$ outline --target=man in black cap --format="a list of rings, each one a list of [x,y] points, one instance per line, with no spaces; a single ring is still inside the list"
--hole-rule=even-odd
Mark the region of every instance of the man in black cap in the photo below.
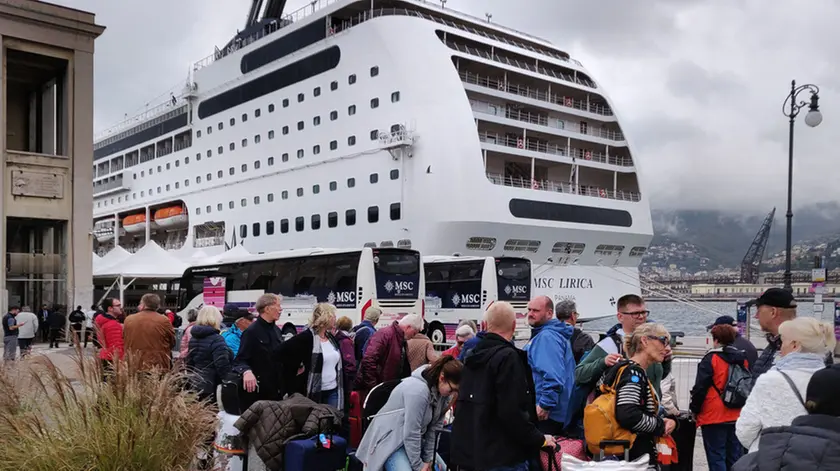
[[[778,328],[781,323],[795,318],[797,304],[791,292],[781,288],[769,288],[760,296],[756,299],[748,302],[746,306],[756,306],[756,312],[755,316],[761,328],[766,334],[768,344],[754,365],[751,365],[751,370],[754,380],[767,371],[771,369],[778,357],[781,346],[781,339],[778,332]]]
[[[739,333],[738,333],[735,340],[732,345],[735,348],[745,352],[749,367],[751,368],[756,364],[758,356],[757,350],[750,340],[745,338]],[[713,324],[707,326],[707,330],[711,330],[714,326],[721,325],[731,325],[737,329],[737,323],[732,316],[720,316],[715,320]]]

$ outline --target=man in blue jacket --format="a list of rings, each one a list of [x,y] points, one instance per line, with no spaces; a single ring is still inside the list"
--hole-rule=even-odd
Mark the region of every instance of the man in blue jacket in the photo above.
[[[544,434],[561,435],[569,419],[570,410],[568,406],[574,385],[575,360],[570,341],[574,331],[574,327],[555,319],[553,301],[546,296],[539,296],[529,302],[527,320],[532,329],[531,340],[524,346],[533,375],[537,408],[538,427]]]

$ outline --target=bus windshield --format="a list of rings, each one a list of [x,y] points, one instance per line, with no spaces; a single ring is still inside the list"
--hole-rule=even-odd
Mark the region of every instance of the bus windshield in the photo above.
[[[526,301],[530,300],[531,267],[530,261],[526,259],[516,258],[498,258],[496,261],[496,269],[498,286],[499,300],[506,301]]]
[[[420,282],[420,255],[416,251],[400,249],[373,249],[374,274],[376,281],[377,297],[381,299],[398,299],[417,298],[419,294]]]

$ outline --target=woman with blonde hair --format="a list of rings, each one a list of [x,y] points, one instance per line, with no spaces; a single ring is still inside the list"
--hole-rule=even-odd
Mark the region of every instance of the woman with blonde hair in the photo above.
[[[190,373],[190,386],[198,393],[200,398],[209,400],[215,404],[216,388],[230,371],[232,366],[232,354],[226,343],[219,333],[222,317],[220,311],[214,306],[206,305],[198,312],[195,322],[191,328],[191,336],[186,361],[187,368]]]
[[[281,354],[284,364],[284,382],[289,393],[300,393],[319,403],[330,405],[343,412],[345,403],[343,370],[340,346],[332,333],[336,324],[336,307],[328,303],[320,303],[315,306],[308,328],[283,344]]]
[[[639,326],[631,333],[624,336],[624,348],[627,358],[620,360],[606,372],[600,381],[605,384],[615,385],[616,393],[615,417],[620,427],[638,434],[630,450],[630,459],[635,460],[647,453],[650,458],[650,465],[655,468],[658,460],[656,452],[655,442],[657,437],[668,435],[676,428],[676,422],[668,418],[664,418],[659,415],[659,401],[655,390],[648,377],[646,372],[651,365],[663,362],[670,350],[670,336],[666,328],[660,324],[648,323]]]
[[[794,418],[807,413],[803,399],[812,375],[817,371],[825,367],[826,356],[835,349],[836,341],[833,326],[808,317],[798,317],[780,324],[779,333],[782,343],[779,357],[772,369],[757,379],[736,423],[736,434],[740,442],[752,452],[758,451],[760,432],[769,427],[790,425]]]

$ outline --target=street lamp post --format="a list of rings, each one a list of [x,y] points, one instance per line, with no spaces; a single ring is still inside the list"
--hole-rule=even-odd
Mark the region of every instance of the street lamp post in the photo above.
[[[822,116],[819,110],[819,89],[816,85],[808,84],[797,87],[794,79],[791,83],[791,90],[782,107],[783,114],[789,118],[789,158],[786,223],[786,253],[784,277],[784,289],[792,291],[791,255],[792,247],[792,189],[793,173],[794,125],[795,119],[803,107],[808,106],[809,110],[805,118],[805,123],[810,127],[817,127],[822,121]],[[810,102],[802,101],[797,101],[798,94],[807,90],[811,93]]]

